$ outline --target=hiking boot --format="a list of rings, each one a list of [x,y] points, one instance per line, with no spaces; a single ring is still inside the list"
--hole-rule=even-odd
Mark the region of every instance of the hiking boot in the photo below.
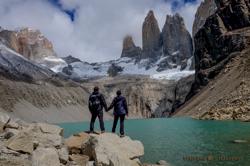
[[[121,139],[122,138],[125,137],[125,134],[120,134]]]

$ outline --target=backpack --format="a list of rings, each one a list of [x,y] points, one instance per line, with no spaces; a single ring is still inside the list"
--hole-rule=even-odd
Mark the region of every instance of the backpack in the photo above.
[[[93,94],[90,96],[90,100],[89,101],[91,110],[96,111],[100,110],[101,109],[101,105],[100,94]]]
[[[124,99],[122,98],[117,98],[117,101],[115,105],[116,111],[116,113],[121,114],[126,114],[126,112],[124,106]]]

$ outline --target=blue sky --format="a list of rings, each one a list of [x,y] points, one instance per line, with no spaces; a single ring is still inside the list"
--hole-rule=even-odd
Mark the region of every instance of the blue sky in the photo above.
[[[65,10],[60,2],[60,0],[48,0],[50,3],[57,7],[62,11],[66,13],[70,18],[73,22],[75,18],[76,9]],[[198,1],[196,0],[181,0],[183,1],[178,0],[174,0],[170,3],[172,4],[172,9],[175,10],[181,7],[183,4],[184,2],[184,4],[189,3],[195,3]],[[164,0],[166,1],[168,0]]]
[[[62,11],[66,13],[70,18],[73,22],[74,21],[74,17],[75,15],[76,9],[67,10],[63,9],[62,4],[61,5],[60,0],[48,0],[50,3],[57,7]]]
[[[153,10],[158,21],[161,30],[163,26],[167,15],[172,15],[178,12],[184,19],[187,28],[191,33],[193,21],[197,8],[202,0],[0,0],[0,26],[1,26],[7,29],[15,29],[19,27],[27,27],[40,30],[53,44],[55,50],[60,57],[71,55],[81,59],[81,60],[90,62],[111,60],[119,58],[121,54],[123,38],[127,35],[131,35],[133,38],[136,45],[141,47],[142,43],[142,25],[145,17],[149,10]]]

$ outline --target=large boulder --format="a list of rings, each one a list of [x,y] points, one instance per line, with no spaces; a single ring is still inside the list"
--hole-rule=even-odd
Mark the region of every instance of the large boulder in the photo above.
[[[144,155],[144,148],[141,142],[139,141],[134,141],[132,140],[128,137],[121,138],[115,134],[107,133],[99,135],[91,135],[91,141],[94,145],[94,150],[96,163],[101,166],[112,165],[126,166],[131,165],[138,166],[139,164],[136,159]]]
[[[60,166],[60,163],[58,154],[55,148],[50,147],[48,148],[42,148],[38,147],[32,154],[32,166]]]
[[[36,124],[38,125],[43,133],[54,134],[60,135],[63,136],[63,130],[62,128],[58,126],[45,123],[40,123]]]
[[[31,134],[28,132],[24,131],[17,134],[17,135],[9,139],[6,143],[6,147],[15,151],[22,152],[30,154],[33,152],[34,147],[33,142],[33,138]]]
[[[74,161],[77,165],[82,166],[87,166],[89,161],[89,157],[85,155],[75,154],[71,155],[70,156],[70,160]]]
[[[87,143],[89,142],[90,138],[89,134],[82,132],[83,133],[76,134],[72,136],[65,140],[65,143],[69,150],[69,153],[72,154],[82,153],[83,146]]]

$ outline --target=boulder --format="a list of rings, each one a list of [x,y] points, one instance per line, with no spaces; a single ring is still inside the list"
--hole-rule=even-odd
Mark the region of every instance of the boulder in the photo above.
[[[54,125],[43,123],[39,123],[36,125],[38,125],[43,133],[55,134],[63,136],[63,129],[61,127]]]
[[[10,118],[7,114],[0,112],[0,133],[3,132],[4,129],[6,124],[9,122]]]
[[[69,154],[68,149],[67,147],[63,147],[57,150],[59,157],[61,163],[66,164],[69,158]]]
[[[62,145],[63,141],[63,137],[59,135],[55,134],[39,133],[33,133],[33,141],[35,141],[39,143],[39,146],[47,146],[60,147]]]
[[[170,165],[167,161],[163,160],[161,160],[157,162],[158,165],[163,166],[170,166]]]
[[[89,157],[85,155],[75,154],[69,156],[70,160],[76,162],[76,164],[80,166],[84,166],[88,165],[89,159]]]
[[[233,143],[239,143],[237,144],[243,143],[247,143],[249,141],[245,140],[233,140]]]
[[[82,151],[82,145],[86,144],[89,140],[90,138],[89,134],[83,132],[72,136],[67,139],[66,139],[65,143],[69,150],[69,153],[72,154],[77,153],[81,153]]]
[[[38,147],[32,154],[32,166],[60,166],[60,163],[58,154],[55,148],[50,147],[48,148],[44,148]]]
[[[15,151],[27,153],[31,154],[33,151],[33,139],[32,135],[28,132],[24,131],[20,131],[16,136],[14,136],[11,138],[6,142],[6,146],[10,149],[14,150]]]
[[[17,123],[16,119],[10,119],[8,123],[7,123],[5,127],[7,128],[18,129],[19,128],[19,124]]]
[[[134,166],[139,165],[138,161],[134,160],[144,155],[144,148],[141,142],[132,140],[128,137],[120,138],[118,135],[109,133],[105,133],[100,135],[96,135],[92,134],[91,137],[91,141],[94,145],[95,160],[97,164],[102,166],[107,165],[117,165],[121,166],[136,165]]]

